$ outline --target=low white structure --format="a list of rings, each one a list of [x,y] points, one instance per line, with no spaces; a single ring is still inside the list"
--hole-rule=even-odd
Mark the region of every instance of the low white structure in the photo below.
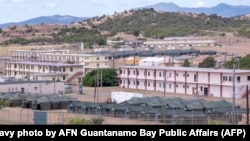
[[[107,51],[110,49],[106,48],[97,48],[93,50],[95,51],[93,52],[98,52]]]
[[[139,98],[143,97],[143,94],[138,93],[134,93],[124,92],[116,91],[118,92],[111,92],[111,98],[112,102],[120,104],[118,103],[120,103],[130,99],[134,97],[138,97]]]
[[[176,67],[181,65],[181,62],[177,60],[174,59],[174,58],[167,56],[163,57],[147,57],[140,60],[139,61],[138,65],[141,66],[176,66]]]
[[[139,60],[139,66],[160,66],[160,64],[164,64],[164,58],[160,57],[146,57],[146,58]]]

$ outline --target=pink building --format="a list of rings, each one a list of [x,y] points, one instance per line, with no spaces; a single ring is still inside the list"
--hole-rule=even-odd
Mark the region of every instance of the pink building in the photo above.
[[[225,69],[203,68],[178,67],[148,66],[120,66],[119,69],[120,87],[135,89],[156,91],[160,91],[168,93],[176,93],[186,95],[212,96],[216,97],[227,98],[232,98],[235,93],[235,98],[242,98],[246,96],[246,85],[250,85],[250,70],[241,70]],[[164,87],[164,82],[166,83],[166,87]],[[233,86],[235,86],[235,91],[233,90]],[[234,80],[235,75],[235,82]]]

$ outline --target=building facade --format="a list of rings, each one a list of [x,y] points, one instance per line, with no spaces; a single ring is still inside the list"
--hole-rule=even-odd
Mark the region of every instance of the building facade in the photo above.
[[[7,82],[4,82],[0,83],[0,87],[1,93],[21,93],[38,94],[42,95],[55,94],[64,94],[65,92],[64,86],[64,82],[62,81],[11,81]]]
[[[188,38],[167,38],[163,40],[159,40],[149,41],[144,42],[144,46],[147,47],[165,47],[163,48],[169,47],[167,48],[176,47],[201,47],[216,46],[216,40],[210,39],[202,39],[194,38],[196,39]]]
[[[109,63],[108,57],[102,54],[95,54],[97,55],[89,54],[72,54],[67,50],[15,50],[17,51],[12,51],[11,56],[11,60],[6,62],[6,75],[10,76],[14,76],[19,78],[24,77],[28,78],[30,80],[60,80],[69,83],[73,84],[77,84],[81,83],[81,79],[84,75],[93,70],[99,68],[109,68],[108,61]]]
[[[235,70],[235,72],[230,69],[224,69],[202,68],[176,67],[164,67],[156,66],[152,67],[144,66],[120,66],[119,69],[120,87],[126,88],[146,90],[166,92],[167,93],[176,93],[185,95],[210,96],[225,98],[232,98],[232,96],[239,98],[246,96],[246,85],[250,84],[250,70]],[[235,88],[235,90],[232,89]]]

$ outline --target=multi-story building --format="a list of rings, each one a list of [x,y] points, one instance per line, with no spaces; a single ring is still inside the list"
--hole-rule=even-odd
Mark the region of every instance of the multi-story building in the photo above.
[[[209,39],[189,38],[175,37],[177,38],[166,38],[163,40],[158,40],[148,41],[144,42],[144,46],[147,47],[169,47],[167,48],[176,47],[199,47],[216,46],[216,40],[210,39]]]
[[[31,80],[61,80],[73,84],[78,84],[81,82],[81,78],[87,73],[94,69],[101,68],[109,68],[108,63],[109,62],[108,57],[102,54],[94,54],[96,55],[90,54],[70,54],[68,50],[16,50],[11,52],[11,60],[6,62],[6,75],[10,76],[21,77],[25,77]]]
[[[120,66],[119,69],[120,87],[126,88],[146,90],[166,92],[167,93],[175,93],[188,95],[211,96],[225,98],[232,98],[232,96],[239,98],[246,96],[247,87],[245,86],[250,85],[250,70],[237,70],[225,69],[203,68],[175,67],[147,66]]]
[[[7,56],[0,56],[0,75],[5,75],[6,73],[6,63],[5,65],[6,62],[11,60],[11,58]]]

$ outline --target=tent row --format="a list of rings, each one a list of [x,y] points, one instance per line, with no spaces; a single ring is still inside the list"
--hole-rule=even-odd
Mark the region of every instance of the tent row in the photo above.
[[[62,109],[66,109],[68,108],[68,104],[74,101],[78,101],[75,99],[73,99],[63,95],[39,95],[21,94],[12,94],[6,93],[8,94],[0,94],[0,99],[3,100],[9,101],[10,105],[10,107],[15,107],[30,108],[36,110],[47,110]]]
[[[208,101],[200,99],[187,100],[179,98],[171,98],[167,99],[159,97],[145,97],[141,98],[132,98],[124,102],[119,104],[111,103],[110,104],[104,103],[78,102],[72,102],[68,108],[68,112],[80,114],[99,114],[107,116],[117,117],[124,118],[130,118],[134,119],[155,121],[167,123],[175,123],[195,121],[197,123],[207,124],[207,121],[212,118],[218,118],[224,121],[229,121],[232,116],[232,104],[224,100],[218,101]],[[244,112],[245,114],[246,110],[244,109],[240,109],[240,107],[237,107],[237,115],[239,120]]]

